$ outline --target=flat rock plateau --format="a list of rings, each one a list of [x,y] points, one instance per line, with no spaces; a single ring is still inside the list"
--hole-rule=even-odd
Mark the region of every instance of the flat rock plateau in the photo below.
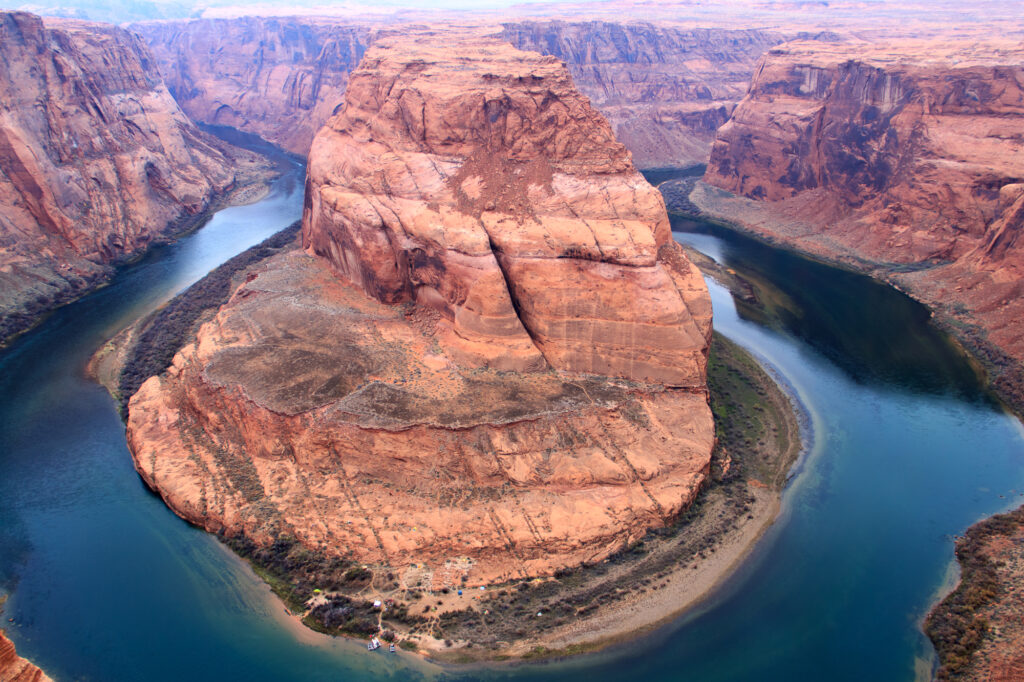
[[[426,31],[418,35],[376,40],[348,81],[343,109],[319,133],[311,145],[302,232],[305,249],[276,255],[255,270],[162,375],[149,379],[129,403],[128,437],[138,471],[178,514],[207,529],[265,547],[286,536],[308,548],[424,589],[509,581],[603,559],[679,515],[692,503],[707,473],[715,437],[705,384],[712,309],[702,277],[671,239],[662,196],[641,178],[604,118],[577,92],[563,63],[490,38]]]
[[[136,36],[116,27],[69,20],[44,20],[28,13],[0,12],[0,49],[5,63],[0,75],[0,341],[31,326],[43,313],[107,279],[112,264],[136,254],[164,236],[191,227],[229,193],[267,176],[271,171],[262,158],[203,133],[184,115],[167,90],[144,43]]]

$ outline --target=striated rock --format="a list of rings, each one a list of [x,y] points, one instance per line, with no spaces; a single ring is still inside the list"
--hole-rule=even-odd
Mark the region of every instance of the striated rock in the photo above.
[[[987,331],[989,341],[1019,360],[1024,359],[1024,297],[1021,288],[1024,253],[1016,244],[1024,221],[1024,190],[1020,170],[1024,165],[1024,55],[1019,44],[906,41],[897,45],[793,43],[771,50],[757,70],[748,95],[718,134],[704,181],[747,199],[731,198],[700,187],[691,198],[710,213],[740,221],[756,230],[822,255],[880,267],[917,297]]]
[[[608,124],[574,88],[563,63],[512,49],[497,40],[464,38],[457,41],[472,56],[446,60],[429,37],[416,41],[413,64],[401,39],[381,40],[352,76],[344,110],[317,135],[309,156],[303,242],[344,276],[384,303],[413,301],[441,312],[441,343],[465,365],[525,370],[545,367],[693,387],[702,385],[710,310],[707,306],[687,307],[687,298],[700,302],[703,283],[692,266],[675,272],[659,256],[661,248],[674,248],[662,198],[635,170],[624,147],[616,142]]]
[[[17,655],[14,645],[6,636],[4,632],[0,629],[0,682],[51,682],[51,678],[36,666],[25,659]]]
[[[782,40],[778,35],[754,30],[680,29],[643,23],[526,21],[494,26],[481,23],[463,28],[469,34],[494,34],[522,49],[551,54],[566,62],[578,87],[611,122],[620,140],[632,151],[640,167],[683,166],[705,162],[715,130],[726,121],[737,101],[742,97],[759,55]],[[306,154],[315,133],[340,106],[349,75],[371,41],[380,36],[414,29],[333,18],[244,18],[143,23],[132,26],[150,44],[172,92],[186,112],[198,121],[230,125],[255,133],[294,152]]]
[[[370,29],[363,25],[326,18],[310,19],[290,18],[244,17],[233,19],[193,20],[182,22],[155,22],[136,24],[132,28],[147,40],[171,92],[188,116],[205,123],[230,126],[256,134],[296,154],[306,156],[312,138],[341,104],[350,72],[356,67],[368,44]]]
[[[704,384],[712,308],[700,275],[671,240],[661,196],[642,180],[605,121],[573,87],[564,64],[495,40],[430,34],[377,42],[351,77],[344,108],[316,138],[310,156],[302,239],[307,249],[276,256],[255,270],[163,375],[149,379],[130,402],[128,436],[138,470],[180,515],[212,531],[241,534],[264,546],[285,533],[313,549],[397,573],[403,584],[472,584],[552,573],[562,567],[602,559],[672,518],[692,502],[707,472],[715,433]]]
[[[107,264],[140,251],[164,233],[202,215],[218,197],[238,184],[240,177],[262,164],[257,156],[233,148],[199,131],[182,113],[162,83],[143,42],[119,28],[95,24],[42,19],[26,13],[0,12],[0,193],[0,340],[27,327],[43,312],[105,278],[111,272]]]
[[[783,41],[778,34],[746,29],[686,29],[647,23],[532,21],[506,23],[500,36],[520,48],[557,56],[567,64],[577,86],[610,121],[618,139],[632,151],[635,163],[643,168],[695,165],[706,162],[716,130],[725,123],[738,101],[744,96],[752,73],[761,55],[770,47]]]

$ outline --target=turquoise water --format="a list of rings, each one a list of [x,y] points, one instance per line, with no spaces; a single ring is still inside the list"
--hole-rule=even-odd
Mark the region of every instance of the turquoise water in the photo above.
[[[712,283],[717,329],[757,353],[789,381],[812,414],[814,446],[784,497],[784,514],[740,571],[698,610],[670,626],[625,647],[565,662],[511,668],[451,670],[439,673],[452,679],[684,680],[911,679],[917,658],[926,672],[930,650],[917,625],[948,573],[953,535],[981,517],[1008,507],[1024,488],[1024,444],[1019,423],[996,408],[956,349],[927,323],[927,311],[891,289],[710,226],[676,221],[677,236],[739,271],[773,283],[787,303],[778,315],[743,319],[727,291]],[[60,679],[109,680],[411,680],[438,675],[439,670],[408,655],[368,654],[360,643],[332,640],[297,627],[254,574],[209,536],[177,519],[139,480],[132,467],[115,406],[103,390],[83,377],[86,360],[106,338],[230,257],[297,219],[301,211],[301,167],[294,164],[270,197],[256,205],[223,210],[204,228],[125,269],[110,286],[62,309],[0,356],[0,583],[10,594],[2,620],[20,650]]]

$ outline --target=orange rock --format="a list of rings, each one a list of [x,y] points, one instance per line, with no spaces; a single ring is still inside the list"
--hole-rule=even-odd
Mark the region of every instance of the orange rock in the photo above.
[[[778,34],[746,29],[692,29],[632,22],[519,21],[495,24],[478,19],[464,30],[480,35],[495,35],[519,48],[549,54],[565,61],[579,90],[609,119],[618,138],[630,149],[640,167],[686,166],[705,162],[717,128],[724,123],[744,93],[757,59],[767,48],[783,40]],[[194,120],[237,127],[255,133],[296,153],[306,155],[314,135],[340,107],[349,75],[376,36],[406,31],[405,27],[363,16],[351,19],[318,17],[240,17],[232,19],[206,19],[175,22],[144,22],[131,26],[149,43],[173,95]]]
[[[913,271],[891,275],[908,291],[933,306],[962,307],[967,321],[982,325],[993,342],[1018,360],[1024,360],[1024,290],[1024,252],[1016,243],[1024,222],[1024,189],[1020,172],[1024,161],[1024,52],[1018,43],[907,40],[897,43],[792,43],[770,50],[757,70],[749,92],[715,141],[705,181],[755,202],[695,194],[695,200],[708,210],[822,255],[880,265],[891,270],[894,264],[913,265]]]
[[[200,215],[218,195],[234,185],[244,166],[259,164],[258,157],[225,144],[199,131],[182,113],[163,84],[142,41],[118,27],[72,21],[45,20],[27,13],[0,12],[0,52],[5,66],[0,70],[0,319],[0,340],[26,327],[47,308],[109,275],[106,264],[137,252],[188,217]]]
[[[36,666],[25,659],[17,655],[14,645],[6,636],[4,632],[0,630],[0,682],[52,682],[51,678]]]
[[[691,503],[708,471],[715,432],[704,386],[711,306],[703,280],[668,236],[667,219],[659,194],[643,181],[605,122],[574,89],[562,63],[497,41],[444,35],[380,41],[352,75],[345,109],[318,135],[310,154],[304,236],[309,249],[280,255],[262,265],[178,355],[166,374],[149,379],[129,403],[128,437],[137,469],[177,513],[205,528],[268,543],[284,532],[317,549],[438,585],[466,576],[469,585],[551,573],[563,567],[600,560],[673,518]]]
[[[710,310],[699,294],[688,301],[684,292],[703,291],[701,276],[688,262],[675,271],[658,254],[671,241],[662,196],[642,179],[605,121],[573,87],[564,65],[555,59],[517,50],[500,41],[452,35],[444,38],[381,39],[351,76],[344,110],[315,138],[309,159],[303,238],[308,249],[327,258],[338,273],[384,303],[411,301],[438,308],[443,317],[442,342],[464,365],[526,370],[545,367],[694,387],[704,384],[704,354],[710,329]],[[457,42],[465,56],[453,61],[435,44]]]

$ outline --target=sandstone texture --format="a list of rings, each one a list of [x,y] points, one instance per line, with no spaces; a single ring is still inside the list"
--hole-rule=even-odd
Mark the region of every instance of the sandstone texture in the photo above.
[[[0,682],[51,682],[51,678],[36,666],[25,659],[17,655],[14,645],[6,636],[4,632],[0,630]]]
[[[0,245],[0,340],[27,327],[44,311],[110,276],[109,264],[141,250],[163,234],[203,214],[219,196],[236,186],[244,174],[261,167],[260,158],[229,146],[199,131],[183,114],[163,84],[144,43],[121,28],[73,21],[47,20],[26,13],[0,12]]]
[[[350,72],[355,68],[369,44],[370,28],[357,23],[328,19],[242,17],[235,19],[193,20],[181,22],[156,22],[137,24],[131,27],[148,42],[172,94],[190,118],[206,123],[229,126],[259,135],[289,151],[305,157],[315,134],[341,105]]]
[[[706,162],[717,129],[727,121],[737,102],[743,97],[758,59],[768,48],[783,41],[778,34],[756,30],[734,30],[714,28],[689,29],[646,23],[535,21],[506,23],[500,35],[517,47],[555,56],[567,63],[576,85],[610,121],[618,139],[632,151],[635,163],[642,168],[688,166]]]
[[[711,326],[711,304],[700,275],[671,240],[661,195],[642,180],[606,122],[574,88],[563,63],[491,39],[430,34],[375,42],[351,77],[343,110],[318,134],[310,152],[302,249],[279,255],[257,268],[163,375],[148,380],[130,402],[128,436],[137,467],[147,482],[182,516],[212,531],[243,535],[263,545],[286,533],[311,548],[396,573],[405,585],[476,584],[552,573],[560,568],[601,559],[674,517],[691,503],[708,471],[714,432],[706,391],[706,356]]]
[[[990,342],[1019,361],[1024,359],[1024,250],[1018,242],[1024,220],[1024,56],[1020,43],[910,41],[882,46],[868,43],[792,43],[770,50],[756,71],[749,93],[717,136],[704,182],[713,187],[699,187],[690,198],[705,211],[732,220],[803,249],[878,270],[927,303],[968,324],[979,324]]]
[[[611,122],[618,137],[632,152],[639,167],[686,166],[705,162],[717,128],[724,123],[745,91],[757,59],[767,48],[783,41],[779,35],[755,30],[685,29],[643,23],[527,21],[491,25],[477,20],[460,29],[469,34],[492,34],[521,48],[555,56],[567,63],[577,86]],[[415,27],[353,19],[296,17],[264,18],[233,18],[135,24],[133,28],[150,44],[170,89],[184,110],[197,121],[234,126],[259,135],[296,153],[305,155],[315,134],[340,106],[349,75],[373,39],[415,31]]]

